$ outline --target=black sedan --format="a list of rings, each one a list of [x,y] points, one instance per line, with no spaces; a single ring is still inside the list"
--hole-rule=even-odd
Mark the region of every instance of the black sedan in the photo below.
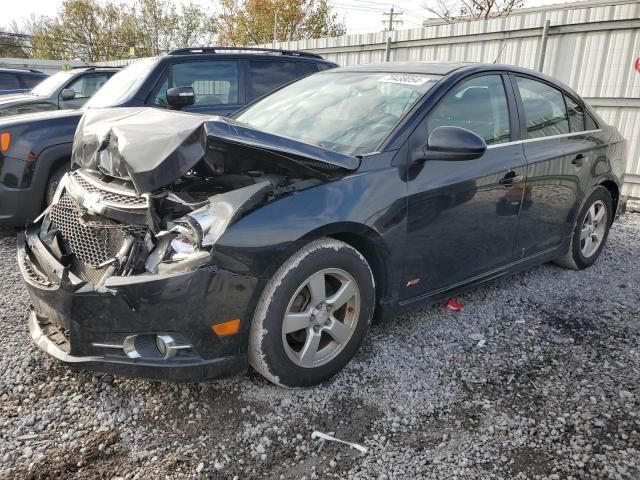
[[[228,119],[152,109],[107,109],[86,112],[75,135],[73,162],[79,167],[64,177],[50,207],[22,234],[17,258],[34,306],[29,322],[33,339],[46,352],[67,363],[93,369],[150,378],[185,380],[209,379],[243,371],[250,365],[277,385],[306,386],[322,382],[340,370],[357,352],[373,319],[396,316],[403,308],[444,299],[459,289],[551,260],[576,270],[588,267],[598,259],[621,201],[620,191],[626,156],[624,139],[564,84],[532,71],[508,66],[413,63],[387,64],[334,69],[303,79],[253,103]]]

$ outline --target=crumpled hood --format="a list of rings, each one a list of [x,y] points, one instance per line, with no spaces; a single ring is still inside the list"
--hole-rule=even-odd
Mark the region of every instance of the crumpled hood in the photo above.
[[[302,171],[318,171],[339,169],[354,170],[361,164],[358,158],[255,129],[227,118],[149,108],[112,108],[87,110],[80,121],[74,139],[72,161],[81,167],[100,171],[111,176],[131,180],[139,193],[150,192],[167,185],[184,175],[204,157],[211,143],[224,143],[265,152],[265,162],[288,163],[288,167]]]

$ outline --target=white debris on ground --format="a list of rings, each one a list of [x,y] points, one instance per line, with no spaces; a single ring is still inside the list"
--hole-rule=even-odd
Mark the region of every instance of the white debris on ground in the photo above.
[[[493,478],[497,479],[640,478],[640,214],[626,214],[615,225],[601,259],[588,271],[574,272],[549,264],[481,286],[459,296],[464,307],[458,312],[448,312],[439,305],[424,308],[373,329],[362,350],[346,369],[327,384],[311,389],[292,390],[275,387],[256,374],[212,383],[176,384],[143,381],[76,371],[48,358],[31,343],[26,324],[29,302],[16,265],[14,232],[0,233],[0,324],[3,333],[0,363],[0,478],[119,478],[322,479]],[[310,439],[315,430],[364,446],[366,455],[338,443]]]

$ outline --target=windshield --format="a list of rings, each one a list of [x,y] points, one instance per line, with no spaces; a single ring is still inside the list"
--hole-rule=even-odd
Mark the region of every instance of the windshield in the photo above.
[[[117,106],[130,99],[135,93],[144,80],[148,77],[149,72],[154,68],[158,61],[157,57],[147,59],[139,60],[120,71],[114,75],[98,90],[84,106],[83,109],[92,108],[100,108]]]
[[[356,155],[373,152],[380,142],[387,136],[416,101],[436,83],[438,77],[418,74],[352,72],[313,75],[292,84],[265,97],[234,116],[239,121],[261,130],[330,149],[345,154]]]
[[[64,72],[59,72],[45,79],[32,89],[30,93],[34,95],[48,97],[52,96],[72,78],[76,74],[72,71],[62,71]]]

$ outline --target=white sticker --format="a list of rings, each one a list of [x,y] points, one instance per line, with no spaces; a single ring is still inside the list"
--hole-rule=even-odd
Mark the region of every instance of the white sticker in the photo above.
[[[379,82],[390,83],[394,83],[410,85],[422,85],[428,82],[430,78],[423,76],[408,74],[404,74],[398,73],[396,74],[389,74],[379,79]]]

